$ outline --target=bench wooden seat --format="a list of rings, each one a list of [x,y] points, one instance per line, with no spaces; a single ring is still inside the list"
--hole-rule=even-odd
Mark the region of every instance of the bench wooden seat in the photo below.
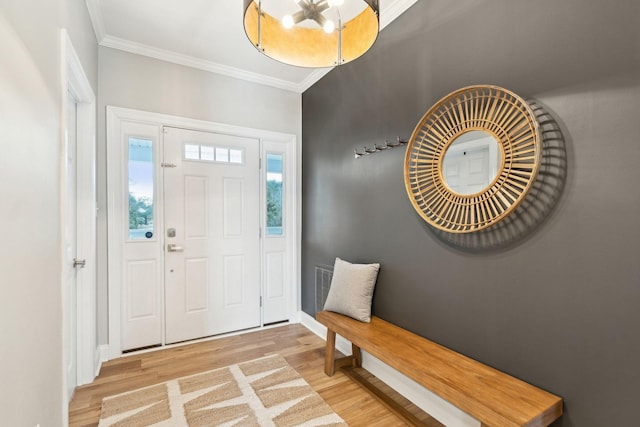
[[[481,422],[483,426],[507,427],[514,426],[547,426],[562,415],[562,399],[550,393],[403,329],[374,316],[370,323],[364,323],[334,312],[321,311],[316,314],[316,320],[327,327],[327,335],[325,361],[325,373],[331,377],[337,367],[360,367],[362,363],[361,349],[415,381]],[[335,360],[335,333],[352,342],[353,355]]]

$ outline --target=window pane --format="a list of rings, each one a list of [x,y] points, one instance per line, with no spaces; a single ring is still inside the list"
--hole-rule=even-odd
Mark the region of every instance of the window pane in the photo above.
[[[215,152],[216,150],[216,161],[219,162],[229,162],[229,149],[227,148],[222,148],[216,147]]]
[[[153,175],[154,170],[153,165],[153,141],[134,138],[129,138],[128,143],[129,147],[128,170],[129,219],[129,239],[136,240],[152,238],[153,234],[153,205],[154,183]]]
[[[190,160],[199,160],[200,156],[199,149],[199,145],[189,144],[185,144],[184,148],[185,150],[185,159]]]
[[[267,154],[266,167],[267,178],[266,183],[266,201],[267,205],[266,232],[267,236],[283,235],[283,201],[282,197],[283,183],[283,154]]]
[[[204,146],[204,145],[200,147],[201,153],[201,160],[212,161],[214,161],[214,147],[210,146]]]
[[[240,164],[243,163],[243,152],[242,150],[234,149],[230,149],[229,160],[230,163]]]

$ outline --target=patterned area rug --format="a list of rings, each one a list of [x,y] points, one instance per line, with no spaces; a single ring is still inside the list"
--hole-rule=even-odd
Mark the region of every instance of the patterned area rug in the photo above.
[[[99,427],[130,427],[153,426],[159,427],[260,426],[348,426],[293,368],[281,356],[276,355],[170,381],[157,385],[103,399]]]

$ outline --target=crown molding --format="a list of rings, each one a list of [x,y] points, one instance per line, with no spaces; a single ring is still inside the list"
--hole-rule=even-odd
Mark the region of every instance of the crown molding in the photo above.
[[[138,43],[123,39],[107,35],[99,45],[120,50],[169,62],[218,74],[285,90],[296,92],[301,92],[301,85],[284,80],[236,68],[195,57]]]
[[[96,37],[97,43],[101,44],[104,39],[106,35],[104,20],[99,3],[99,0],[86,0],[86,4],[90,18]]]
[[[392,22],[414,4],[419,0],[393,0],[388,3],[390,5],[381,12],[380,21],[380,31]],[[318,69],[309,74],[299,86],[301,92],[305,91],[336,67]]]
[[[328,73],[336,67],[331,67],[329,68],[325,68],[317,69],[310,73],[299,85],[300,93],[304,92],[312,86]]]
[[[301,82],[297,83],[268,76],[228,66],[200,58],[194,57],[112,36],[107,34],[100,6],[100,0],[86,0],[87,6],[98,44],[107,47],[157,59],[230,77],[277,88],[298,93],[304,92],[334,68],[325,68],[314,70]],[[384,28],[419,0],[390,0],[380,14],[380,31]]]
[[[419,0],[393,0],[388,3],[389,4],[385,9],[381,11],[380,16],[380,29],[383,29],[397,18],[403,13],[410,7]]]

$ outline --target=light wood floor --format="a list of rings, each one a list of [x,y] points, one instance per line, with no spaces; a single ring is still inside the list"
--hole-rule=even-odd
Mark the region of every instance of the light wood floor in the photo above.
[[[272,354],[281,354],[351,427],[372,426],[389,427],[407,425],[356,382],[340,371],[332,377],[324,375],[324,341],[300,324],[293,324],[229,337],[125,357],[107,362],[103,365],[99,375],[93,383],[78,388],[70,404],[70,427],[97,426],[100,413],[101,402],[104,397],[144,387],[176,378],[218,368]],[[435,425],[432,418],[379,382],[378,386],[403,406],[407,408],[427,426]]]

